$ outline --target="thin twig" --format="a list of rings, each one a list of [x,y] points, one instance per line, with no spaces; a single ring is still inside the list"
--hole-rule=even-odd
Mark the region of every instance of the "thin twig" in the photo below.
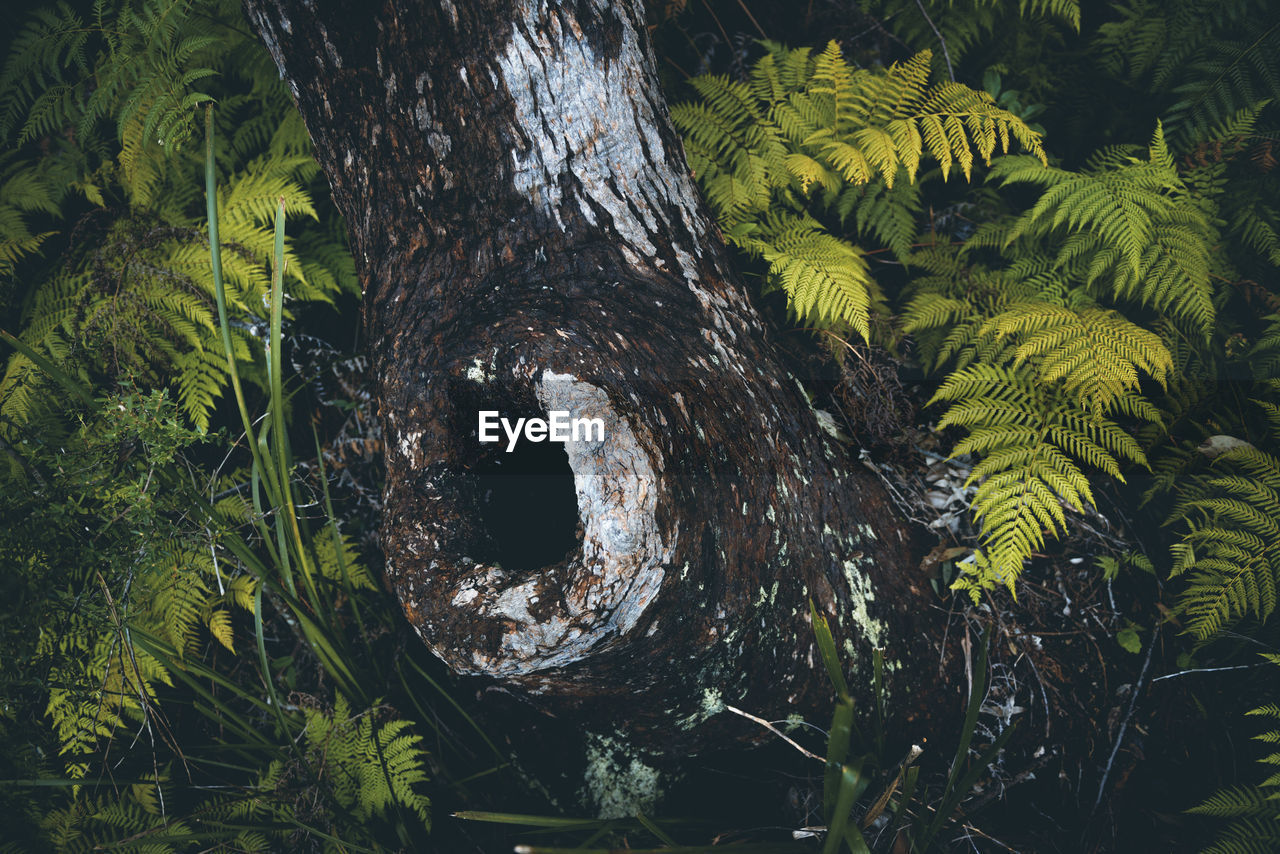
[[[738,0],[738,4],[742,9],[756,29],[762,39],[767,39],[768,35],[742,0]]]
[[[1036,666],[1032,657],[1027,653],[1024,650],[1021,655],[1028,663],[1036,676],[1042,697],[1046,712],[1045,729],[1045,737],[1050,738],[1050,724],[1052,714],[1043,680]]]
[[[1006,850],[1016,853],[1016,849],[991,836],[975,826],[967,823],[963,826],[966,832],[974,833],[981,837],[990,841],[1000,846]]]
[[[953,71],[948,49],[945,39],[931,18],[926,10],[922,0],[916,0],[916,4],[926,21],[937,37],[941,45],[947,67],[950,80],[955,83],[955,76]]]
[[[816,760],[826,765],[826,759],[808,750],[780,731],[771,723],[759,717],[730,705],[725,704],[724,708],[761,725],[808,757]]]
[[[1091,812],[1095,812],[1100,804],[1106,789],[1106,784],[1111,772],[1114,761],[1123,742],[1127,727],[1134,713],[1153,654],[1158,642],[1161,626],[1157,623],[1153,632],[1152,638],[1144,664],[1132,694],[1127,712],[1118,733],[1100,782],[1097,796]]]
[[[710,14],[714,21],[720,31],[726,45],[732,53],[733,43],[722,23],[709,2],[704,2],[704,6]]]
[[[1244,669],[1250,669],[1265,666],[1270,662],[1260,662],[1255,664],[1191,669],[1169,674],[1154,678],[1152,682],[1199,673],[1230,671]]]

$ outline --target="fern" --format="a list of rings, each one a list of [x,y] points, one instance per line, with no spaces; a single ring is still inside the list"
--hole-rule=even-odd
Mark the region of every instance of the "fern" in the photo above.
[[[308,760],[332,783],[334,800],[351,811],[357,820],[366,821],[395,804],[408,808],[425,824],[429,823],[430,800],[414,788],[427,779],[421,736],[408,733],[409,722],[402,720],[380,723],[376,720],[377,708],[353,717],[348,701],[339,695],[331,714],[309,709],[305,711]]]
[[[93,420],[58,444],[62,470],[43,474],[45,501],[71,514],[73,530],[86,530],[100,547],[77,555],[75,605],[66,614],[41,627],[33,655],[50,663],[49,695],[46,708],[70,774],[84,775],[89,762],[120,730],[149,721],[159,685],[173,685],[168,666],[148,650],[130,642],[131,633],[139,631],[168,641],[180,654],[199,651],[211,639],[233,651],[232,611],[249,612],[253,606],[254,581],[228,562],[216,567],[211,544],[190,536],[161,535],[156,531],[168,512],[153,485],[154,469],[170,464],[181,450],[202,436],[181,426],[176,405],[158,391],[147,395],[118,395],[107,400]],[[28,544],[26,560],[50,574],[60,570],[58,557],[67,533],[53,531],[53,542],[34,550]],[[141,457],[125,478],[114,461],[122,448],[141,444]],[[119,554],[104,546],[117,522],[128,529]],[[28,452],[31,466],[40,464],[39,446]],[[121,578],[127,579],[123,602],[114,591]],[[2,509],[13,520],[14,500]]]
[[[137,187],[139,169],[149,168],[143,153],[148,144],[176,150],[193,134],[197,107],[212,98],[194,85],[216,75],[212,60],[219,41],[212,32],[201,32],[189,4],[176,0],[148,0],[137,5],[123,5],[112,20],[105,19],[106,10],[99,6],[95,22],[90,26],[64,2],[54,10],[40,10],[20,33],[0,75],[0,89],[8,94],[0,103],[0,138],[15,133],[20,144],[72,127],[80,138],[93,138],[98,121],[114,118],[119,138],[126,143],[119,164]]]
[[[0,382],[0,556],[8,570],[40,580],[39,611],[22,620],[32,639],[7,652],[18,672],[43,674],[34,719],[43,711],[50,764],[85,784],[57,791],[65,804],[46,813],[44,833],[61,850],[180,851],[213,844],[246,851],[275,850],[304,836],[376,848],[428,825],[427,756],[420,737],[380,708],[328,714],[328,739],[307,743],[308,714],[283,689],[325,667],[359,673],[387,628],[371,619],[386,612],[371,573],[334,521],[298,546],[317,571],[305,605],[295,604],[273,575],[271,530],[280,511],[264,517],[258,483],[245,472],[219,478],[216,499],[192,493],[199,465],[184,449],[219,437],[203,431],[228,377],[216,316],[198,159],[188,145],[198,104],[219,97],[217,165],[228,177],[217,194],[234,361],[242,377],[257,378],[266,301],[274,208],[283,196],[291,227],[284,258],[290,302],[329,302],[358,289],[341,221],[322,204],[324,189],[306,134],[266,51],[238,22],[239,7],[225,1],[195,10],[186,3],[143,0],[80,15],[64,6],[20,32],[5,68],[0,104],[5,140],[21,147],[0,162],[0,277],[17,352],[6,351]],[[123,780],[144,780],[99,799],[89,785],[100,768]],[[368,704],[366,687],[397,682],[372,676],[350,693]],[[417,703],[407,672],[388,665]],[[256,621],[268,627],[255,637],[245,629]],[[378,606],[359,613],[356,597]],[[75,226],[52,233],[61,217]]]
[[[976,597],[982,589],[1013,585],[1025,560],[1043,547],[1046,536],[1060,536],[1066,529],[1065,509],[1079,511],[1094,503],[1088,470],[1122,480],[1126,465],[1147,465],[1145,454],[1120,421],[1159,426],[1162,415],[1142,391],[1144,377],[1164,387],[1174,371],[1173,357],[1161,336],[1139,326],[1114,309],[1103,308],[1051,257],[1018,247],[1012,264],[995,270],[968,261],[984,247],[1008,245],[1008,226],[976,233],[965,247],[938,243],[911,256],[913,265],[927,273],[913,280],[903,312],[904,330],[916,336],[927,366],[954,365],[932,402],[950,404],[938,426],[962,426],[967,433],[952,452],[979,456],[970,482],[980,482],[971,507],[981,525],[983,547],[957,585]]]
[[[1274,851],[1280,843],[1280,774],[1274,770],[1280,763],[1280,752],[1274,751],[1256,759],[1266,778],[1256,786],[1235,786],[1220,790],[1205,801],[1186,812],[1232,820],[1211,845],[1203,850],[1203,854],[1250,854]],[[1280,722],[1280,706],[1269,704],[1249,710],[1248,715]],[[1280,744],[1280,727],[1253,736],[1253,740],[1272,745]],[[1269,662],[1280,665],[1280,655],[1263,654]]]
[[[1039,381],[1046,384],[1060,383],[1061,390],[1074,399],[1078,409],[1100,413],[1111,411],[1139,387],[1139,370],[1163,384],[1173,367],[1172,358],[1159,336],[1134,324],[1115,311],[1093,308],[1077,311],[1036,301],[1014,304],[986,324],[999,338],[1016,337],[1021,341],[1014,351],[1014,365],[1030,361],[1036,366]]]
[[[47,672],[48,692],[45,707],[65,775],[83,780],[109,755],[118,774],[142,773],[148,781],[102,801],[72,789],[73,803],[46,815],[45,832],[68,851],[104,846],[156,850],[187,850],[193,841],[212,832],[246,850],[264,850],[297,828],[293,798],[328,816],[329,832],[361,842],[364,828],[395,804],[427,826],[429,801],[419,790],[426,777],[426,752],[406,720],[386,720],[378,707],[354,716],[342,700],[332,715],[296,709],[280,722],[282,746],[272,748],[271,733],[243,733],[234,699],[253,696],[237,685],[239,664],[224,673],[210,669],[213,648],[242,651],[244,617],[255,614],[261,602],[257,580],[241,568],[242,551],[228,550],[207,529],[190,527],[191,498],[170,475],[187,444],[208,438],[182,425],[177,406],[159,391],[147,395],[115,396],[93,406],[83,427],[50,449],[36,442],[16,446],[42,485],[40,495],[7,488],[0,512],[16,525],[0,526],[0,552],[9,566],[17,560],[48,584],[67,585],[55,608],[41,620],[32,659]],[[234,795],[200,793],[200,806],[181,820],[160,809],[161,798],[181,804],[165,772],[150,765],[158,747],[135,751],[137,733],[167,733],[162,695],[180,691],[194,676],[217,686],[214,695],[196,694],[214,705],[213,722],[259,744],[247,756],[267,768],[256,786]],[[330,527],[313,542],[317,575],[328,594],[351,596],[377,588],[349,542]],[[218,519],[243,520],[242,504],[223,499],[221,512],[198,518],[215,527]],[[310,737],[302,766],[280,756],[306,732]],[[186,774],[201,763],[200,751],[184,740],[182,759]],[[47,520],[38,534],[21,521],[38,512]],[[257,701],[259,714],[272,708]],[[248,675],[257,692],[257,673]]]
[[[769,264],[770,283],[786,292],[789,305],[798,318],[820,325],[831,325],[842,321],[852,326],[865,338],[871,337],[868,320],[871,303],[879,293],[857,248],[833,235],[812,218],[783,215],[767,216],[756,230],[738,229],[737,245],[749,254],[761,257]]]
[[[1197,200],[1189,194],[1172,160],[1161,129],[1158,125],[1144,161],[1121,149],[1099,159],[1094,169],[1080,173],[1044,168],[1027,158],[1005,157],[992,168],[990,179],[1003,185],[1030,184],[1045,190],[1032,208],[1016,220],[1004,235],[1005,248],[1020,238],[1037,244],[1061,239],[1055,264],[1086,285],[1098,298],[1135,301],[1171,315],[1202,335],[1215,321],[1208,256],[1216,236]]]
[[[914,185],[925,159],[936,161],[945,179],[956,166],[968,180],[974,165],[1017,143],[1043,160],[1039,137],[1020,118],[995,105],[989,95],[954,83],[929,85],[930,52],[879,71],[852,68],[832,41],[820,54],[767,44],[768,53],[757,62],[747,83],[707,75],[691,81],[703,102],[673,107],[672,118],[685,136],[688,159],[730,243],[768,262],[770,283],[788,294],[790,308],[805,325],[849,328],[869,340],[871,311],[882,297],[855,243],[822,227],[819,215],[831,213],[905,255],[918,208],[916,193],[898,189]]]
[[[0,155],[0,282],[11,277],[19,260],[38,251],[42,243],[54,233],[50,230],[32,231],[31,218],[40,214],[57,217],[60,211],[46,177],[35,164],[14,158],[12,154]]]
[[[1186,361],[1177,361],[1170,347],[1192,341],[1207,342],[1217,321],[1211,252],[1218,235],[1210,223],[1217,210],[1204,184],[1184,181],[1158,126],[1143,158],[1132,148],[1116,147],[1098,152],[1080,173],[1049,167],[1027,157],[1004,157],[992,165],[991,181],[1002,186],[1022,184],[1040,188],[1040,196],[1025,213],[986,224],[960,248],[933,248],[920,261],[933,272],[914,281],[904,313],[905,330],[920,336],[922,352],[936,368],[953,361],[955,368],[934,400],[954,402],[941,422],[969,429],[954,452],[981,454],[973,477],[984,478],[972,506],[981,523],[984,553],[958,585],[973,593],[1016,578],[1023,560],[1066,529],[1061,507],[1077,510],[1092,502],[1086,468],[1122,480],[1126,465],[1148,466],[1147,455],[1116,419],[1137,424],[1140,433],[1154,443],[1177,410],[1162,412],[1144,393],[1144,377],[1172,396],[1192,394],[1182,406],[1195,405],[1195,387]],[[1119,308],[1128,312],[1157,311],[1166,319],[1152,331],[1133,322]],[[1174,483],[1180,470],[1163,450],[1156,483]],[[1262,607],[1261,592],[1243,588],[1233,594]],[[994,257],[1001,266],[989,267],[973,260]]]
[[[957,63],[973,49],[993,34],[1009,26],[1011,17],[1048,19],[1078,31],[1080,24],[1080,9],[1078,0],[1021,0],[1016,4],[994,0],[931,0],[918,4],[913,0],[864,0],[861,4],[868,12],[892,27],[895,34],[915,50],[932,49],[941,50],[944,44],[951,63]]]
[[[1262,383],[1268,383],[1280,377],[1280,313],[1266,318],[1267,324],[1251,349],[1249,362],[1256,380]]]
[[[321,575],[340,585],[349,584],[352,589],[376,590],[377,586],[370,572],[359,558],[354,545],[349,537],[339,532],[333,522],[317,537],[314,546],[316,554],[316,565]]]
[[[1145,457],[1134,439],[1107,416],[1117,411],[1151,420],[1156,418],[1155,409],[1120,379],[1100,397],[1088,400],[1092,415],[1077,400],[1083,386],[1044,381],[1044,372],[1059,373],[1055,362],[1011,348],[1003,364],[977,363],[953,372],[930,401],[951,403],[937,425],[965,427],[969,434],[954,447],[952,455],[979,454],[983,457],[973,468],[968,483],[979,483],[971,507],[983,530],[983,549],[954,586],[969,591],[976,602],[982,590],[1001,584],[1012,591],[1025,559],[1043,547],[1046,535],[1059,536],[1067,526],[1064,508],[1079,511],[1095,502],[1084,465],[1122,480],[1121,463],[1145,464]]]
[[[1188,628],[1200,639],[1208,639],[1247,615],[1265,621],[1275,610],[1280,579],[1280,460],[1245,443],[1219,456],[1212,465],[1222,474],[1192,478],[1187,487],[1188,495],[1179,502],[1167,523],[1183,523],[1187,530],[1174,548],[1174,573],[1189,576],[1180,604],[1188,617]]]
[[[89,72],[86,48],[91,32],[81,17],[66,2],[59,2],[56,7],[36,10],[31,19],[16,35],[0,76],[0,137],[8,138],[21,124],[44,122],[51,113],[53,122],[67,122],[72,104],[70,79],[72,74]]]
[[[1280,26],[1266,0],[1175,0],[1171,2],[1140,1],[1119,7],[1120,19],[1100,26],[1097,49],[1104,56],[1109,70],[1150,91],[1162,103],[1164,120],[1180,145],[1217,138],[1213,127],[1243,109],[1280,95]]]
[[[20,127],[19,138],[51,135],[73,127],[76,146],[60,159],[83,169],[68,181],[102,209],[99,220],[114,217],[94,245],[76,245],[60,271],[30,280],[16,331],[24,342],[61,363],[67,356],[81,364],[105,365],[112,375],[131,374],[150,383],[170,383],[193,424],[204,428],[227,380],[221,340],[215,326],[213,287],[198,180],[199,160],[182,152],[182,144],[191,137],[195,107],[209,99],[197,87],[254,67],[265,72],[261,49],[242,32],[196,14],[185,4],[152,0],[136,5],[126,4],[109,19],[104,8],[92,27],[68,9],[39,16],[21,35],[3,74],[15,93],[5,104],[5,127]],[[354,291],[354,273],[343,235],[331,222],[319,223],[314,198],[318,173],[304,133],[276,77],[252,84],[259,130],[239,136],[235,155],[225,160],[233,176],[220,193],[219,208],[228,253],[224,267],[230,306],[237,320],[234,344],[237,358],[249,361],[261,345],[248,331],[262,312],[269,279],[265,261],[272,247],[271,217],[277,198],[284,197],[288,214],[318,222],[299,236],[310,255],[300,256],[289,238],[286,251],[287,277],[294,299],[331,302],[339,291]],[[45,189],[50,182],[31,165],[18,163],[0,174],[0,275],[51,236],[30,230],[31,214],[60,215],[64,202]],[[0,426],[41,420],[42,377],[21,354],[11,357],[0,380]],[[50,113],[40,106],[56,96],[67,103]],[[227,99],[238,113],[247,95],[237,92]],[[79,63],[64,67],[68,52],[74,50]],[[125,208],[107,205],[109,197],[125,200]]]

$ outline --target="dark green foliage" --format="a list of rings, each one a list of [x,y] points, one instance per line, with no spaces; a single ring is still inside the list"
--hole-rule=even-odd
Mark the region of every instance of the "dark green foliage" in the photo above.
[[[304,478],[294,465],[282,348],[293,310],[355,294],[353,266],[300,122],[266,52],[250,36],[235,2],[96,2],[88,12],[60,2],[16,29],[0,78],[0,297],[8,334],[0,393],[0,595],[13,604],[1,625],[0,777],[68,785],[0,790],[0,809],[23,834],[6,850],[262,850],[423,847],[442,759],[425,748],[435,688],[333,506],[322,473]],[[729,242],[766,270],[766,287],[783,291],[794,319],[831,337],[856,335],[908,356],[936,379],[937,426],[957,431],[952,453],[973,460],[973,513],[980,526],[955,584],[978,600],[1007,586],[1113,484],[1143,479],[1148,518],[1167,522],[1149,554],[1097,560],[1109,579],[1136,568],[1158,574],[1196,655],[1218,655],[1240,636],[1272,643],[1280,575],[1280,286],[1280,24],[1267,0],[1081,3],[1070,0],[870,0],[861,4],[891,39],[792,51],[771,42],[742,77],[707,75],[690,81],[698,100],[673,109],[693,168]],[[833,644],[815,618],[819,649],[837,692],[822,783],[827,850],[889,844],[899,829],[922,848],[936,842],[1011,729],[980,752],[968,750],[988,676],[980,658],[957,753],[941,788],[883,752],[885,709],[853,709]],[[1271,851],[1280,832],[1276,775],[1217,793],[1194,811],[1229,821],[1210,851]],[[198,118],[210,103],[214,109],[220,273],[210,259]],[[643,816],[610,822],[541,820],[542,828],[573,826],[670,843],[665,825]],[[879,814],[891,817],[879,844],[864,824]],[[1276,719],[1273,701],[1253,713]]]
[[[997,92],[1006,72],[1047,100],[1045,157],[996,152],[986,165],[971,164],[985,186],[960,195],[941,182],[892,181],[883,170],[821,161],[828,137],[809,127],[779,152],[780,100],[765,82],[777,79],[795,89],[811,72],[809,53],[768,47],[745,82],[706,77],[693,83],[705,102],[677,112],[698,178],[731,242],[767,261],[805,326],[827,325],[854,282],[862,290],[845,324],[865,336],[872,305],[887,313],[873,326],[891,347],[907,340],[919,367],[938,375],[939,426],[963,431],[951,453],[973,459],[971,508],[981,530],[955,584],[977,600],[1000,585],[1015,591],[1023,564],[1072,528],[1072,513],[1093,506],[1100,480],[1141,479],[1148,518],[1165,522],[1167,561],[1127,561],[1168,581],[1173,614],[1201,650],[1224,649],[1244,632],[1270,643],[1280,585],[1280,400],[1280,245],[1277,99],[1280,95],[1280,20],[1266,2],[1096,3],[1092,25],[1068,58],[1021,54],[1028,32],[1050,44],[1081,19],[1077,5],[903,1],[863,5],[911,51],[935,51],[884,71],[850,70],[845,79],[866,98],[887,80],[951,73],[957,81],[979,75]],[[1272,779],[1262,788],[1225,789],[1197,812],[1237,818],[1210,851],[1270,851],[1276,842],[1276,797]],[[799,247],[829,247],[824,269],[844,269],[850,281],[781,275]],[[804,218],[803,242],[777,224]],[[960,159],[934,152],[941,178]],[[906,270],[876,267],[887,250]],[[892,165],[913,178],[915,161],[902,157]],[[1065,128],[1065,150],[1055,152],[1053,128]],[[1017,94],[999,102],[1017,116]],[[1074,124],[1073,112],[1095,120],[1091,127]],[[756,177],[787,174],[764,188]],[[1122,563],[1100,563],[1113,578]],[[792,152],[808,145],[807,161]],[[1021,56],[1031,67],[1007,64]]]
[[[45,588],[27,595],[38,608],[24,615],[34,636],[14,646],[5,670],[6,694],[27,715],[38,702],[52,728],[54,765],[41,773],[78,783],[41,818],[42,841],[31,849],[88,850],[107,844],[132,850],[179,851],[202,839],[221,839],[233,850],[270,850],[291,839],[364,841],[411,836],[429,828],[427,754],[412,725],[371,693],[395,686],[395,675],[356,660],[375,653],[347,636],[348,608],[370,608],[381,622],[394,616],[331,515],[324,529],[287,543],[295,565],[310,573],[303,598],[291,592],[267,527],[306,530],[286,507],[255,494],[266,479],[296,490],[290,468],[252,479],[199,480],[192,447],[212,440],[208,433],[188,427],[178,406],[160,390],[98,397],[87,388],[67,395],[83,404],[62,409],[81,425],[50,443],[31,433],[9,450],[31,488],[0,491],[0,556]],[[332,672],[299,706],[273,687],[308,662]],[[270,659],[264,628],[270,619],[273,632],[300,632],[291,654]],[[37,369],[56,371],[55,387],[77,381],[32,350]],[[120,790],[100,778],[109,760],[113,779],[132,783]],[[243,667],[256,641],[261,669]],[[210,496],[225,488],[228,495],[215,503]]]
[[[306,136],[262,47],[250,38],[233,3],[197,8],[181,1],[99,6],[87,22],[66,6],[40,13],[16,38],[4,70],[3,131],[11,148],[0,163],[0,277],[9,321],[0,391],[0,574],[24,608],[5,623],[3,766],[11,777],[66,782],[22,796],[6,788],[4,804],[31,816],[20,850],[219,850],[266,851],[308,840],[324,847],[410,845],[430,828],[428,756],[419,728],[384,699],[392,694],[422,720],[432,683],[417,676],[415,657],[374,652],[373,637],[395,638],[395,614],[334,515],[324,483],[301,484],[288,449],[281,354],[286,286],[294,306],[331,302],[355,286],[340,222],[325,202]],[[269,457],[250,461],[220,432],[208,433],[215,402],[230,378],[245,408],[240,375],[254,381],[275,416]],[[221,189],[201,190],[196,108],[216,98],[229,142],[216,148],[218,164],[230,177]],[[211,251],[205,228],[205,195],[215,198],[224,248]],[[327,514],[299,519],[296,493],[323,492]],[[284,216],[305,222],[296,241],[284,237]],[[302,701],[290,694],[303,671],[314,672]],[[275,337],[269,359],[257,329],[269,326]]]
[[[931,0],[919,3],[915,0],[862,0],[859,5],[879,20],[890,22],[894,34],[914,50],[931,49],[938,55],[940,70],[954,74],[954,65],[959,64],[967,54],[990,41],[1003,30],[1016,25],[1017,18],[1048,21],[1055,25],[1073,30],[1080,29],[1080,0]]]
[[[1100,26],[1097,46],[1109,72],[1149,92],[1164,107],[1163,117],[1175,140],[1183,145],[1227,138],[1220,131],[1243,111],[1247,112],[1280,95],[1280,22],[1273,5],[1263,0],[1178,0],[1169,2],[1140,1],[1116,4],[1120,19]]]
[[[1236,786],[1221,790],[1188,812],[1228,819],[1229,823],[1212,845],[1204,850],[1204,854],[1261,854],[1273,851],[1280,845],[1280,773],[1275,768],[1280,765],[1280,751],[1273,748],[1280,743],[1280,728],[1252,735],[1253,740],[1272,746],[1270,753],[1256,759],[1265,777],[1257,786]],[[1248,715],[1280,722],[1280,706],[1272,703],[1249,710]],[[1280,654],[1263,654],[1270,663],[1280,666]]]
[[[213,283],[202,229],[203,203],[198,180],[201,158],[191,140],[198,106],[218,97],[222,129],[235,129],[231,145],[221,148],[220,165],[231,177],[220,198],[224,242],[231,248],[225,264],[238,358],[249,358],[259,347],[249,330],[261,320],[268,279],[265,263],[271,249],[271,216],[277,198],[286,198],[288,214],[317,222],[301,232],[300,243],[311,251],[300,257],[291,240],[286,243],[291,297],[326,302],[354,289],[354,275],[345,244],[330,222],[318,223],[318,176],[304,131],[262,49],[245,32],[233,3],[196,11],[189,3],[156,1],[114,8],[100,2],[87,22],[66,5],[40,12],[17,36],[3,71],[0,137],[18,145],[33,143],[58,155],[39,161],[10,161],[0,182],[0,279],[15,276],[14,263],[43,244],[65,253],[60,262],[41,269],[30,262],[7,299],[15,335],[59,361],[104,368],[110,376],[131,376],[149,384],[169,384],[194,424],[204,427],[227,379],[213,308]],[[0,383],[0,418],[9,423],[39,422],[43,381],[24,356],[10,359]]]
[[[1047,165],[1036,134],[1018,118],[956,83],[929,87],[930,59],[926,53],[885,71],[853,70],[830,47],[818,57],[769,45],[745,84],[711,76],[691,81],[705,102],[676,108],[693,167],[730,241],[768,262],[771,280],[788,292],[790,306],[807,326],[842,324],[867,337],[872,306],[898,307],[900,329],[914,338],[926,369],[949,371],[933,401],[950,405],[938,423],[967,431],[953,453],[975,455],[973,512],[982,525],[982,541],[956,585],[978,595],[998,584],[1013,588],[1024,561],[1068,527],[1067,513],[1094,503],[1090,471],[1119,479],[1154,456],[1162,479],[1176,447],[1162,430],[1189,415],[1182,406],[1213,407],[1213,385],[1224,374],[1223,346],[1243,319],[1222,283],[1242,280],[1241,269],[1275,270],[1277,242],[1263,186],[1276,183],[1268,165],[1265,181],[1251,180],[1201,151],[1171,148],[1158,121],[1145,150],[1127,144],[1098,149],[1079,170]],[[913,182],[922,157],[932,157],[944,179],[954,163],[969,177],[977,153],[987,163],[986,190],[973,196],[983,221],[955,236],[940,233],[938,219],[923,221],[920,184]],[[899,293],[886,293],[865,260],[867,242],[890,249],[912,274]],[[1257,135],[1266,103],[1247,94],[1216,131],[1220,138],[1243,140]],[[987,137],[955,116],[980,104],[990,124]],[[1275,362],[1273,332],[1259,339],[1256,369]],[[1007,150],[1011,135],[1037,155],[991,156]],[[1023,4],[1023,14],[1071,12]],[[1277,300],[1264,286],[1248,281],[1260,299]],[[1097,49],[1110,50],[1110,31],[1104,26]],[[1021,210],[1004,199],[1027,199]]]

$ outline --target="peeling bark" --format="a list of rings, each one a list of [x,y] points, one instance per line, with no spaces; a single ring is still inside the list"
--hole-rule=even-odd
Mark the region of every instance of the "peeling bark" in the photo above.
[[[906,667],[923,655],[915,626],[925,608],[912,536],[877,481],[822,432],[802,388],[774,355],[760,319],[731,273],[719,235],[699,200],[663,104],[638,2],[491,0],[313,4],[307,0],[246,0],[247,9],[294,94],[352,234],[388,451],[383,535],[390,580],[412,624],[431,649],[460,673],[492,675],[547,708],[614,720],[641,744],[679,750],[758,731],[726,714],[706,723],[727,702],[775,719],[830,699],[808,621],[808,598],[829,616],[847,653],[869,682],[873,647],[884,650],[893,691],[914,688]],[[476,442],[480,408],[528,418],[557,409],[606,421],[605,440],[568,442],[564,466],[572,472],[578,523],[566,558],[540,567],[499,566],[495,530],[485,521],[482,477],[502,448]]]

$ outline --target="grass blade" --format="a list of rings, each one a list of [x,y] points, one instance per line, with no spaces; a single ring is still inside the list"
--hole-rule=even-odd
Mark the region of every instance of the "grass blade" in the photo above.
[[[949,772],[946,789],[950,790],[956,782],[964,764],[976,725],[980,707],[985,698],[988,673],[987,662],[990,627],[986,627],[979,640],[977,658],[973,670],[974,678],[967,706],[959,744]]]
[[[206,160],[205,167],[206,201],[212,272],[220,332],[227,362],[227,369],[244,429],[244,434],[256,467],[261,470],[262,462],[253,441],[255,434],[249,415],[235,358],[226,304],[225,286],[222,271],[217,205],[215,161],[213,151],[214,135],[213,131],[212,106],[207,106],[205,119],[206,141]]]
[[[831,824],[841,785],[842,769],[848,758],[854,711],[852,701],[845,699],[837,702],[828,738],[826,764],[824,775],[823,797],[824,819],[827,824]]]
[[[839,791],[832,818],[828,824],[828,832],[822,848],[823,854],[834,854],[844,842],[855,854],[870,854],[865,841],[855,823],[850,822],[850,813],[857,799],[867,787],[869,781],[862,773],[862,760],[853,763],[845,764],[840,770]]]
[[[824,616],[819,615],[811,598],[809,602],[811,620],[821,658],[840,699],[851,697],[848,687],[837,653],[833,636],[828,623]]]

